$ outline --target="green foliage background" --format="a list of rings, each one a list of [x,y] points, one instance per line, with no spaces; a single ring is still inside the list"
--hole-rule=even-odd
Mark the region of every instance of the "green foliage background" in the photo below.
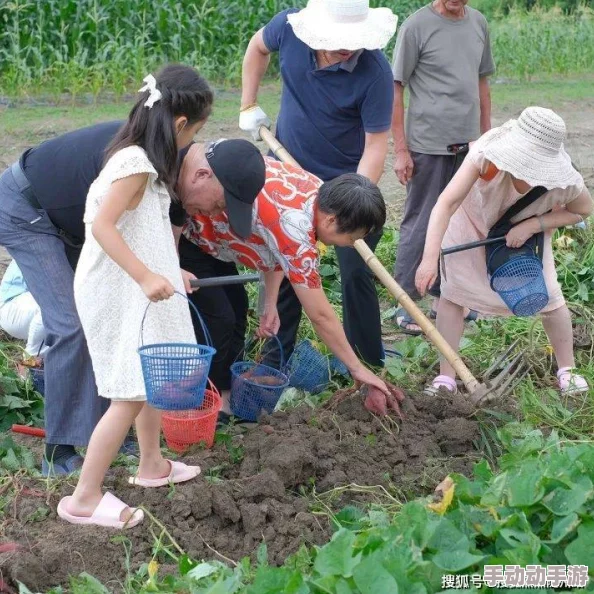
[[[122,94],[165,61],[178,61],[195,65],[209,78],[221,83],[239,84],[243,53],[251,35],[283,8],[305,5],[304,0],[221,0],[110,0],[5,0],[0,3],[0,94],[16,95],[41,91],[75,94],[89,92],[96,96],[106,88]],[[492,39],[499,75],[528,79],[539,74],[589,72],[594,61],[594,18],[587,4],[571,0],[476,0],[470,4],[482,10],[491,22]],[[415,10],[427,2],[423,0],[373,0],[372,5],[387,5],[399,16],[400,23]],[[385,51],[391,57],[394,39]],[[274,61],[270,73],[274,76],[277,66]]]

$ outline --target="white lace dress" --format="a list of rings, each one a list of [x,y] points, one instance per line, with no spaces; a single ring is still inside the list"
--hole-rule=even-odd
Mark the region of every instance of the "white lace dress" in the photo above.
[[[106,398],[124,400],[146,400],[146,395],[139,354],[141,320],[149,301],[138,284],[104,252],[91,233],[91,226],[100,205],[114,181],[139,173],[149,173],[149,178],[142,200],[135,209],[125,212],[118,222],[117,227],[127,244],[137,257],[153,272],[167,277],[181,294],[185,295],[169,217],[170,197],[164,185],[157,181],[157,175],[144,150],[137,146],[130,146],[116,153],[107,163],[89,190],[84,218],[86,226],[86,239],[75,274],[74,286],[75,302],[83,327],[92,361],[99,394]],[[179,295],[175,295],[169,300],[150,304],[143,328],[143,343],[179,342],[196,343],[187,300]]]

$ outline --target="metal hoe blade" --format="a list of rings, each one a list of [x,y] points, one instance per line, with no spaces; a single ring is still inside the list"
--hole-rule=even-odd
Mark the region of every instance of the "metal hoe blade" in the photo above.
[[[485,372],[482,377],[483,381],[471,394],[473,401],[478,405],[482,405],[486,403],[501,399],[512,392],[519,383],[530,371],[530,364],[525,360],[522,351],[516,352],[520,340],[516,340],[497,358]]]

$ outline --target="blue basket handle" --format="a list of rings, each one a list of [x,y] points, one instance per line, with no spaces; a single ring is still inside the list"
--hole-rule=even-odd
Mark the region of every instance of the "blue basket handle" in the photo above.
[[[202,330],[204,334],[206,345],[211,347],[213,346],[211,337],[201,315],[199,311],[193,302],[184,294],[178,291],[175,291],[175,294],[180,296],[187,300],[189,304],[196,314],[201,326]],[[145,309],[142,319],[141,323],[139,341],[141,346],[144,345],[143,332],[144,323],[149,307],[152,303],[150,300]]]
[[[280,360],[279,371],[283,372],[285,367],[285,363],[284,350],[280,341],[277,335],[274,335],[265,339],[261,339],[257,337],[252,337],[246,342],[242,351],[243,353],[247,352],[252,345],[256,340],[269,340],[273,339],[276,340],[280,354]],[[237,356],[234,362],[237,362],[237,360],[241,354],[240,352]]]

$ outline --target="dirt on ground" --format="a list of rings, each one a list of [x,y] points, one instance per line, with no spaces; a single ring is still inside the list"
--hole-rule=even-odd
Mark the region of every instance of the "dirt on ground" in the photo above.
[[[144,506],[163,526],[146,517],[142,524],[124,533],[131,543],[131,570],[150,560],[155,542],[165,526],[176,543],[194,559],[225,557],[236,561],[245,556],[254,556],[261,541],[267,544],[270,564],[280,564],[303,544],[311,545],[327,543],[331,530],[327,515],[315,512],[322,509],[321,501],[335,511],[347,504],[363,505],[372,502],[394,503],[386,493],[399,500],[430,493],[449,471],[468,473],[478,455],[472,446],[480,431],[471,406],[464,396],[441,394],[434,398],[411,394],[403,404],[405,422],[375,417],[364,409],[360,394],[342,401],[334,410],[312,409],[306,406],[262,417],[259,424],[245,430],[235,427],[236,434],[226,443],[218,443],[211,451],[200,450],[182,457],[184,461],[202,465],[201,478],[172,488],[144,489],[128,485],[126,468],[115,468],[105,487],[132,506]],[[110,591],[119,592],[126,573],[124,545],[114,540],[114,530],[68,525],[55,515],[59,498],[73,492],[74,479],[51,490],[43,490],[43,483],[16,479],[18,495],[7,505],[2,542],[17,542],[20,548],[0,554],[0,578],[12,585],[21,580],[33,591],[46,592],[50,587],[67,583],[68,576],[85,571],[105,582]],[[364,491],[353,486],[379,487]],[[161,543],[171,545],[165,535]]]

